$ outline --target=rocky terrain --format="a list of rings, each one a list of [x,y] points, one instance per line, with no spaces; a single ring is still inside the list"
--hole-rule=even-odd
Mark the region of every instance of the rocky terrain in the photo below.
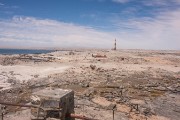
[[[10,55],[0,55],[0,101],[4,102],[30,104],[30,97],[32,92],[37,91],[46,87],[54,87],[58,88],[71,89],[75,91],[75,113],[87,116],[87,117],[94,118],[101,120],[113,120],[113,110],[114,112],[114,120],[179,120],[180,114],[180,51],[161,51],[139,50],[119,50],[115,51],[109,50],[89,50],[77,51],[61,51],[45,54]],[[30,119],[30,112],[28,108],[12,107],[7,106],[5,114],[5,120],[19,120]]]

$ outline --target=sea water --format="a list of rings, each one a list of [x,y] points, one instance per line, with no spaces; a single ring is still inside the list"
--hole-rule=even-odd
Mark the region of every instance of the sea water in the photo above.
[[[56,50],[37,50],[33,49],[35,50],[29,49],[0,49],[0,54],[37,54],[46,53],[53,52]]]

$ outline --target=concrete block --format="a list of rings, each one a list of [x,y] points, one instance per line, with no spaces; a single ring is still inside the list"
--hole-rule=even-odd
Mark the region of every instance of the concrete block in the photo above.
[[[62,89],[52,88],[47,88],[33,93],[31,99],[33,105],[38,105],[41,107],[37,108],[33,108],[31,109],[32,119],[38,119],[55,118],[59,118],[62,120],[75,120],[72,118],[66,118],[67,115],[73,113],[74,113],[74,92],[71,90]]]

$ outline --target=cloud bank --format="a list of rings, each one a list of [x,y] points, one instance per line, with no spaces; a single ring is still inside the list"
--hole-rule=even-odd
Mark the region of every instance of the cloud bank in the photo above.
[[[108,34],[104,32],[96,30],[90,27],[83,26],[70,23],[66,23],[58,21],[46,19],[39,19],[31,17],[13,17],[12,20],[1,20],[0,23],[0,38],[1,46],[9,46],[9,47],[13,46],[17,47],[19,46],[24,47],[22,46],[35,47],[41,47],[39,48],[47,47],[68,48],[76,48],[80,47],[95,48],[97,47],[102,48],[107,47],[110,43],[112,39],[113,38],[111,34]]]
[[[31,17],[26,17],[16,16],[11,19],[0,19],[0,47],[28,48],[103,48],[112,49],[114,40],[116,37],[117,41],[118,48],[135,49],[167,49],[180,50],[180,9],[174,11],[166,12],[159,13],[155,18],[146,17],[136,18],[136,17],[125,20],[118,18],[113,18],[112,26],[117,28],[111,31],[111,32],[98,29],[91,27],[79,25],[71,23],[67,23],[59,21],[47,19],[42,19]]]
[[[179,3],[180,5],[180,0],[112,0],[112,2],[121,3],[135,2],[144,4],[146,6],[168,6],[174,4],[178,5]]]
[[[123,38],[127,43],[124,45],[129,45],[125,47],[136,48],[140,48],[145,49],[143,48],[154,49],[173,49],[180,50],[180,10],[176,10],[178,11],[173,11],[164,13],[164,12],[159,14],[157,17],[153,18],[148,17],[138,18],[133,18],[125,21],[120,19],[115,21],[115,26],[117,26],[119,33],[119,38]]]

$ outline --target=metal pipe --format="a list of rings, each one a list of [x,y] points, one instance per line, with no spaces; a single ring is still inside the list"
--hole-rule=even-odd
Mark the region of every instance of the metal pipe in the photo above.
[[[113,120],[114,120],[114,108],[113,110]]]
[[[17,104],[2,102],[0,102],[0,104],[4,105],[13,106],[25,107],[32,108],[30,107],[39,108],[41,107],[34,105],[27,105]],[[75,118],[85,120],[96,120],[98,119],[89,118],[84,116],[73,114],[69,114],[71,115],[67,115],[67,117]]]
[[[69,117],[74,118],[85,120],[99,120],[97,119],[90,118],[83,116],[74,114],[70,114]]]
[[[4,105],[13,106],[26,107],[30,107],[28,108],[34,107],[35,108],[39,108],[39,106],[33,105],[28,105],[16,104],[3,102],[0,102],[0,104]]]

